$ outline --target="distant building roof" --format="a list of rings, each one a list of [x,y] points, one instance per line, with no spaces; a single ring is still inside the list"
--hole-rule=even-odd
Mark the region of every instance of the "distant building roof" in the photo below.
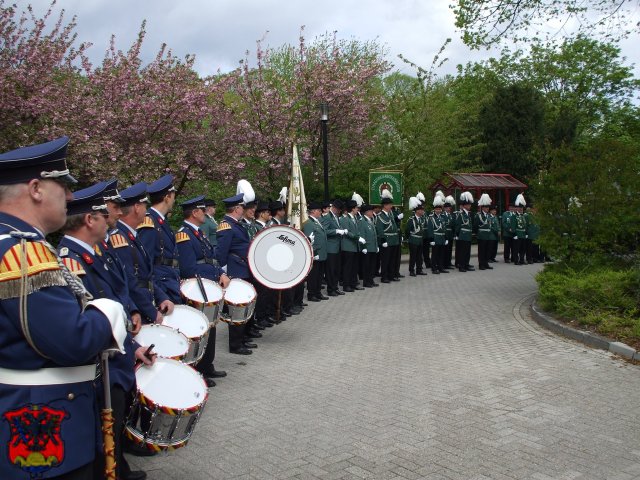
[[[482,173],[447,173],[446,175],[452,180],[448,182],[444,179],[438,182],[437,185],[446,185],[450,188],[471,189],[526,189],[527,185],[508,174]]]

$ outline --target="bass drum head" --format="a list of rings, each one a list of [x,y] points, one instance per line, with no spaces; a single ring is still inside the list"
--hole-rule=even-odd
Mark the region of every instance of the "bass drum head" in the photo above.
[[[302,282],[307,276],[311,268],[313,261],[312,247],[304,233],[291,227],[279,225],[263,229],[254,238],[249,248],[248,255],[248,261],[250,269],[255,279],[266,287],[279,290],[290,288]]]

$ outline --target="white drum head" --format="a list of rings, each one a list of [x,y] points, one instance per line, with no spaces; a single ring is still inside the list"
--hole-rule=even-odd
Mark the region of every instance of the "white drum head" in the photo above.
[[[175,305],[172,314],[165,316],[162,324],[173,328],[179,331],[189,338],[201,338],[208,330],[209,326],[209,322],[206,316],[200,311],[192,307],[184,305]]]
[[[140,345],[147,347],[154,343],[153,352],[158,354],[159,357],[172,358],[181,358],[187,354],[189,347],[189,339],[183,334],[169,326],[153,324],[155,325],[143,325],[139,332],[134,338]]]
[[[249,248],[248,255],[248,262],[251,271],[256,280],[267,287],[280,290],[290,288],[300,283],[307,277],[313,262],[313,250],[306,236],[302,231],[286,226],[279,225],[263,229],[254,238]]]
[[[212,280],[201,278],[207,298],[206,302],[203,296],[196,278],[192,278],[184,281],[181,286],[180,289],[183,296],[190,300],[204,304],[204,303],[219,303],[223,296],[223,290],[217,283]]]
[[[231,279],[225,291],[224,295],[225,301],[233,305],[247,305],[254,301],[257,295],[255,288],[248,282],[241,279]]]
[[[144,396],[159,406],[174,409],[188,409],[199,405],[207,399],[207,387],[202,377],[192,368],[175,360],[163,358],[157,358],[153,366],[142,366],[136,370],[136,380],[138,388]]]

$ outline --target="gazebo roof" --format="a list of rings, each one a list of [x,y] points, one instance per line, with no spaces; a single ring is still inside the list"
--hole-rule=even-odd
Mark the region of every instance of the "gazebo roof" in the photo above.
[[[462,189],[526,189],[527,185],[508,174],[482,173],[447,173],[446,175],[451,178],[452,184],[448,187],[457,186]]]

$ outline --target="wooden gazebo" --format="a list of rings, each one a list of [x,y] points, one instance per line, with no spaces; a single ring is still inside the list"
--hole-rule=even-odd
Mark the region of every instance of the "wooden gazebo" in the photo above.
[[[509,174],[487,173],[446,173],[444,178],[432,184],[430,188],[434,195],[437,190],[442,190],[445,195],[452,195],[458,204],[460,193],[464,191],[470,191],[473,195],[476,202],[482,193],[488,193],[501,212],[508,209],[512,202],[519,193],[523,193],[528,187],[526,184],[518,180]]]

